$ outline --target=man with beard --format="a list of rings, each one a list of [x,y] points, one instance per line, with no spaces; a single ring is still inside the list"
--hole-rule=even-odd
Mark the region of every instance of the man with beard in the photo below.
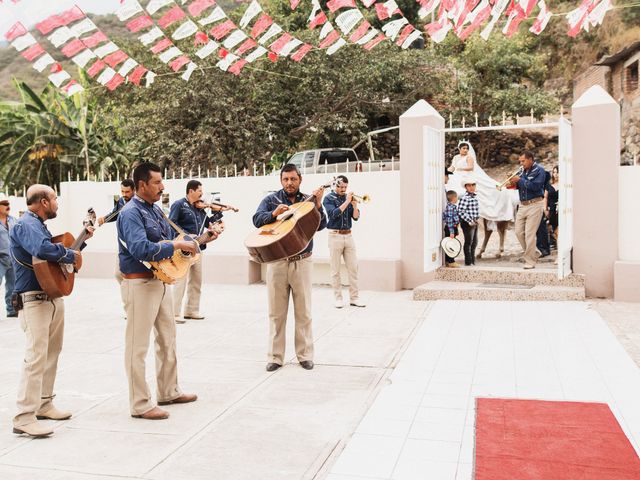
[[[44,437],[54,433],[51,428],[37,421],[42,419],[65,420],[71,417],[71,412],[59,410],[52,404],[58,358],[62,348],[64,324],[64,302],[62,298],[51,299],[42,289],[34,272],[32,264],[33,257],[43,260],[67,264],[76,264],[81,257],[81,253],[51,242],[52,236],[45,225],[45,221],[56,217],[58,208],[57,196],[53,189],[45,185],[33,185],[27,191],[27,202],[28,210],[16,223],[10,232],[10,246],[16,277],[14,298],[21,324],[27,338],[27,344],[17,402],[18,412],[13,421],[13,433],[24,434],[35,437]],[[88,227],[88,238],[93,234],[93,227]]]
[[[125,365],[129,389],[130,412],[133,417],[151,420],[167,419],[170,414],[156,405],[162,405],[188,403],[197,400],[197,395],[183,393],[178,385],[177,375],[176,330],[173,314],[171,288],[153,275],[148,262],[158,261],[172,257],[176,249],[194,254],[198,251],[196,243],[189,239],[175,239],[176,235],[160,207],[154,204],[161,198],[164,188],[160,167],[151,163],[142,163],[135,168],[133,178],[137,195],[121,210],[117,223],[119,242],[119,255],[120,269],[124,278],[120,288],[127,315],[127,323],[125,337]],[[155,335],[157,404],[152,399],[145,377],[145,363],[152,329]],[[210,230],[210,240],[217,238],[217,232]]]

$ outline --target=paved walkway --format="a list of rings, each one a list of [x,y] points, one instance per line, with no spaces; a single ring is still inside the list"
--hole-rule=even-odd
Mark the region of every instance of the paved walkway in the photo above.
[[[529,399],[604,402],[609,405],[636,450],[640,452],[640,371],[599,315],[583,302],[460,302],[440,301],[434,304],[405,354],[331,470],[328,480],[387,479],[469,480],[473,479],[475,397],[500,397]]]
[[[58,406],[74,410],[73,420],[57,423],[53,438],[33,440],[10,434],[24,338],[16,319],[0,320],[0,469],[1,480],[25,479],[70,480],[109,478],[176,479],[318,479],[341,480],[425,478],[471,479],[473,452],[473,395],[607,401],[637,448],[640,437],[640,373],[600,316],[585,303],[412,302],[410,292],[364,294],[368,308],[334,310],[329,288],[314,288],[314,333],[316,340],[316,368],[308,373],[293,360],[292,341],[288,346],[289,364],[273,374],[264,371],[267,327],[265,286],[204,286],[203,309],[210,318],[178,326],[180,378],[183,390],[200,394],[195,404],[168,407],[172,414],[168,421],[150,422],[129,417],[123,362],[123,320],[116,282],[107,280],[80,280],[67,305],[66,337],[56,390]],[[610,318],[616,318],[615,304],[609,305]],[[153,359],[150,354],[148,375],[153,376]]]
[[[154,422],[129,417],[123,359],[124,322],[115,280],[80,280],[72,297],[66,301],[67,318],[65,340],[56,389],[56,404],[75,413],[69,422],[58,422],[53,438],[32,440],[11,434],[11,425],[25,338],[16,319],[0,320],[0,479],[78,480],[111,477],[159,479],[261,479],[314,479],[337,448],[339,452],[360,421],[426,311],[428,304],[410,301],[410,292],[363,294],[368,308],[333,309],[332,294],[328,288],[314,288],[314,329],[317,367],[309,373],[294,362],[274,373],[266,373],[266,290],[264,286],[204,286],[202,310],[210,315],[206,320],[178,325],[179,374],[184,391],[199,393],[200,399],[191,405],[169,406],[170,420]],[[288,358],[293,360],[293,322],[289,322]],[[153,357],[148,356],[148,378],[153,375]]]

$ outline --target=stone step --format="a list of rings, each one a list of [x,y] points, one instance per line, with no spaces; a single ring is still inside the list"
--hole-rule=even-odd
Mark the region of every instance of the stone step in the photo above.
[[[585,276],[581,274],[572,274],[563,279],[558,279],[556,269],[544,268],[538,268],[530,270],[525,270],[521,267],[507,267],[465,266],[460,268],[454,268],[442,267],[437,269],[435,279],[448,282],[460,282],[506,284],[527,285],[541,285],[585,288]]]
[[[584,287],[548,285],[505,284],[473,282],[455,282],[436,280],[417,287],[413,290],[413,299],[418,301],[443,299],[456,300],[491,300],[514,301],[572,301],[585,299],[585,291]]]

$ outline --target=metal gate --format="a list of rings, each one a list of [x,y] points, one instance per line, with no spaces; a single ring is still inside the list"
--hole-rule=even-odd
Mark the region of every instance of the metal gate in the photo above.
[[[559,223],[558,234],[558,278],[561,279],[572,273],[573,229],[573,191],[572,144],[571,123],[562,115],[559,120],[559,142],[558,153],[559,179],[560,185],[558,207],[558,219]]]
[[[444,186],[443,182],[445,165],[444,144],[444,131],[428,127],[424,127],[423,135],[425,155],[423,173],[423,185],[425,185],[424,204],[425,221],[424,226],[424,272],[434,271],[442,265],[442,259],[440,245],[443,233],[442,220],[444,193]]]

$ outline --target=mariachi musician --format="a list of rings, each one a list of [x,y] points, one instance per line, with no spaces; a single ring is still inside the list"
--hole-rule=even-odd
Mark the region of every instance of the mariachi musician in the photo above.
[[[44,222],[57,216],[58,205],[56,192],[49,186],[36,184],[28,188],[26,195],[27,211],[16,223],[10,232],[11,252],[16,278],[13,301],[27,339],[26,351],[17,399],[18,412],[13,420],[13,432],[40,438],[54,433],[51,427],[38,421],[42,419],[65,420],[72,416],[71,412],[60,410],[53,405],[53,392],[57,369],[58,358],[62,348],[64,324],[64,302],[62,298],[49,298],[41,286],[33,268],[33,258],[64,264],[77,264],[81,257],[80,252],[66,248],[61,244],[51,243],[52,236]],[[94,227],[87,227],[86,239],[92,236]]]
[[[120,266],[124,279],[121,285],[121,292],[127,315],[127,323],[125,335],[125,365],[129,389],[130,412],[132,417],[152,420],[167,419],[170,413],[158,407],[152,399],[145,377],[145,361],[149,347],[151,331],[155,332],[157,399],[159,405],[190,403],[197,399],[197,395],[183,393],[178,385],[177,374],[176,329],[174,320],[171,290],[168,285],[155,278],[147,263],[170,258],[178,249],[195,255],[198,245],[189,239],[174,239],[176,235],[160,207],[154,204],[160,200],[164,189],[160,167],[151,163],[142,163],[135,168],[133,178],[136,188],[136,196],[121,210],[117,223],[119,242],[119,256]],[[217,232],[211,231],[210,240],[217,238]]]
[[[221,220],[223,216],[221,211],[230,209],[226,206],[210,207],[216,210],[210,217],[206,213],[202,199],[203,191],[201,182],[197,180],[190,180],[187,184],[185,197],[173,203],[168,217],[187,233],[197,236],[201,234],[203,230],[213,223]],[[202,257],[200,256],[197,261],[190,266],[189,273],[174,284],[173,297],[173,310],[176,323],[185,323],[181,316],[184,293],[187,289],[187,300],[184,315],[184,320],[201,320],[205,318],[200,312],[200,304],[202,280]],[[201,249],[205,249],[207,245],[203,245]]]
[[[293,297],[295,320],[295,349],[298,360],[303,368],[310,370],[314,367],[313,358],[314,350],[312,332],[311,301],[311,279],[313,266],[311,258],[313,244],[312,240],[300,254],[267,264],[267,280],[270,332],[270,344],[266,371],[275,371],[284,364],[286,324],[290,290]],[[299,190],[302,178],[297,166],[287,163],[280,172],[280,181],[283,189],[264,197],[253,217],[253,223],[258,228],[276,221],[278,216],[289,210],[290,205],[303,201],[306,197]],[[321,218],[317,231],[326,228],[327,219],[322,207],[323,187],[313,190],[316,206]]]

